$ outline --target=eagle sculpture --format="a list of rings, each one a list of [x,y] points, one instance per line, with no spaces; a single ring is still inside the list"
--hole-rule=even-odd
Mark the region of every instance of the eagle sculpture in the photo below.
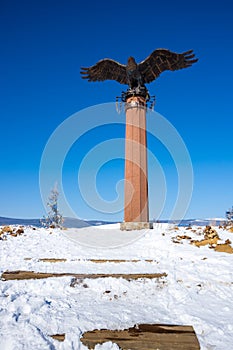
[[[156,49],[144,60],[138,64],[133,57],[129,57],[126,65],[121,64],[111,59],[102,59],[94,65],[88,68],[81,68],[82,79],[88,79],[88,81],[97,81],[114,80],[120,83],[129,85],[130,89],[134,89],[138,87],[144,87],[144,84],[150,83],[157,78],[163,71],[168,70],[173,71],[189,67],[198,60],[192,50],[187,51],[179,54],[179,53],[172,52],[166,49]]]

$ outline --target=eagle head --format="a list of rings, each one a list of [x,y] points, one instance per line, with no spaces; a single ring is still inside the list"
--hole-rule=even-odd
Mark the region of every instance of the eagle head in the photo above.
[[[135,58],[131,56],[128,58],[128,64],[131,63],[137,64],[136,63]]]
[[[137,64],[134,58],[135,57],[130,56],[128,59],[127,65],[127,69],[131,71],[133,71],[137,68]]]

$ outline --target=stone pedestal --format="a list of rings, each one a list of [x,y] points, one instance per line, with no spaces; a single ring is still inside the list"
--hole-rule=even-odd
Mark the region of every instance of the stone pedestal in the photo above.
[[[121,230],[130,231],[134,230],[149,229],[153,229],[153,223],[151,222],[123,222],[120,224],[120,228]]]
[[[146,101],[144,97],[138,96],[132,96],[127,99],[125,104],[126,120],[125,152],[125,196],[124,223],[122,223],[122,229],[126,229],[126,223],[135,223],[135,225],[128,225],[128,227],[139,227],[133,229],[145,228],[145,223],[149,224],[148,195],[147,164],[147,148],[146,125]]]

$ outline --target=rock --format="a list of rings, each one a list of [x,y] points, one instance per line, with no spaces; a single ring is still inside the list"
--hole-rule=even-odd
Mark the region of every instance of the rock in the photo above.
[[[206,240],[211,239],[218,238],[219,240],[219,237],[217,231],[210,226],[206,226],[206,227],[203,232],[204,233],[204,237]]]
[[[223,252],[231,254],[233,254],[233,249],[230,244],[226,244],[226,242],[223,244],[217,244],[215,248],[213,249],[218,252]]]
[[[17,234],[17,233],[12,232],[11,234],[10,232],[10,236],[15,237],[19,236]]]
[[[20,227],[16,232],[17,235],[22,235],[20,234],[24,233],[24,229]]]
[[[2,226],[1,232],[4,233],[12,233],[13,231],[12,227],[10,226],[4,226],[3,228]]]
[[[213,246],[211,245],[217,244],[217,243],[219,239],[218,237],[215,237],[211,239],[205,239],[200,241],[196,240],[191,240],[191,242],[190,243],[198,247],[208,245]]]
[[[175,239],[176,239],[180,241],[181,240],[188,239],[186,240],[191,240],[191,237],[186,235],[178,235],[175,237],[172,238]]]

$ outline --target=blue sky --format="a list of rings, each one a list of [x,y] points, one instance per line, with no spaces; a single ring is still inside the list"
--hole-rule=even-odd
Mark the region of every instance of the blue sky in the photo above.
[[[133,55],[139,63],[156,48],[166,48],[179,53],[193,48],[200,61],[191,68],[175,72],[165,72],[154,82],[148,86],[151,95],[156,95],[156,110],[171,122],[183,139],[190,154],[194,173],[194,186],[192,199],[186,217],[215,217],[224,216],[225,212],[233,203],[233,188],[232,183],[233,163],[232,159],[233,101],[233,28],[232,24],[233,2],[224,0],[220,2],[202,1],[189,2],[185,1],[148,2],[120,0],[116,2],[107,1],[21,0],[0,1],[0,34],[1,38],[0,77],[1,154],[0,216],[31,218],[43,216],[45,210],[41,200],[39,182],[39,170],[42,153],[49,138],[56,128],[71,115],[93,105],[112,102],[126,87],[115,82],[90,83],[80,78],[80,67],[92,65],[102,58],[108,57],[125,64],[128,56]],[[74,145],[68,155],[63,169],[64,187],[70,200],[75,202],[77,167],[77,160],[95,137],[97,143],[100,138],[92,135],[81,144]],[[98,175],[97,181],[100,185],[100,193],[108,199],[115,196],[114,178],[117,182],[123,175],[123,161],[117,160],[105,165]],[[167,217],[167,207],[175,199],[173,191],[176,180],[169,180],[174,172],[174,167],[165,154],[158,144],[158,157],[168,180],[168,196],[163,215]],[[76,215],[86,218],[122,219],[122,213],[112,216],[106,216],[89,210],[80,199],[77,192]],[[117,136],[110,130],[107,136],[103,133],[101,140]],[[118,137],[124,134],[122,127]],[[155,212],[151,212],[151,217],[157,216]]]

